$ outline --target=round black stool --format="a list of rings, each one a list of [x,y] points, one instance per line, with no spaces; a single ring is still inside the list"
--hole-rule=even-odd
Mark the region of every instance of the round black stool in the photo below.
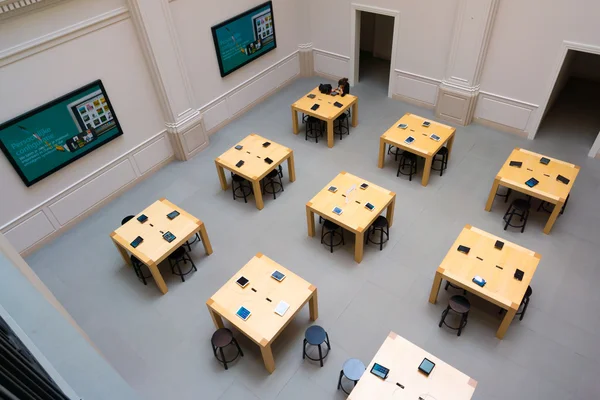
[[[528,286],[528,287],[519,308],[521,311],[516,312],[515,316],[520,316],[519,318],[520,322],[523,319],[529,304],[530,298],[532,294],[532,290],[531,286]],[[499,314],[503,314],[506,310],[502,309],[501,308]]]
[[[380,246],[380,251],[382,250],[383,244],[389,240],[389,225],[388,221],[386,217],[380,215],[377,218],[369,228],[366,237],[366,242],[369,243],[369,242]],[[380,233],[379,241],[374,241],[372,237],[377,231],[381,232]],[[385,241],[384,238],[384,233],[385,235]]]
[[[323,135],[322,121],[314,117],[310,116],[306,119],[305,128],[305,140],[311,139],[315,139],[318,144],[318,138]]]
[[[470,303],[466,297],[458,295],[450,297],[448,307],[443,311],[439,325],[441,328],[443,323],[445,325],[449,328],[458,331],[457,336],[460,336],[463,328],[467,325],[467,321],[468,315],[470,308]],[[459,326],[455,327],[448,325],[445,320],[450,310],[457,314],[461,315],[461,320]]]
[[[330,247],[330,252],[333,253],[333,248],[345,244],[344,240],[343,229],[338,225],[326,219],[325,219],[322,227],[321,244],[323,244],[328,236],[329,238],[329,244],[325,243]],[[334,241],[334,237],[340,235],[340,241]]]
[[[402,152],[402,150],[401,149],[391,145],[390,144],[388,150],[387,154],[390,155],[394,155],[395,161],[397,161],[399,156],[401,156]]]
[[[122,225],[126,224],[129,221],[135,217],[134,215],[129,215],[122,219],[121,224]]]
[[[400,174],[409,176],[409,181],[412,181],[412,176],[417,173],[417,157],[415,154],[405,151],[401,155],[397,173],[397,178]],[[409,171],[408,173],[404,172],[404,169],[408,167]]]
[[[515,199],[511,204],[502,219],[505,221],[504,231],[509,226],[516,228],[521,228],[521,233],[523,233],[526,225],[527,221],[529,215],[530,205],[529,201],[524,199]],[[516,225],[511,224],[512,219],[515,215],[519,217],[522,224]]]
[[[200,232],[197,232],[194,237],[193,239],[189,239],[185,244],[188,248],[188,251],[191,251],[191,245],[197,242],[200,242],[201,240],[199,233]]]
[[[276,194],[284,191],[282,180],[279,172],[277,169],[273,169],[262,181],[263,185],[263,193],[272,194],[274,199],[276,199]]]
[[[463,294],[466,295],[467,293],[467,291],[460,287],[454,285],[448,281],[446,281],[445,290],[447,291],[449,287],[453,287],[451,288],[456,289],[463,290]]]
[[[232,181],[232,185],[233,199],[236,200],[236,198],[243,198],[245,203],[247,203],[247,198],[252,192],[252,187],[249,181],[241,176],[231,173]]]
[[[504,198],[504,202],[506,203],[512,192],[512,189],[508,188],[506,188],[506,190],[505,194],[502,194],[497,191],[500,189],[500,186],[499,186],[496,192],[495,196],[498,197]]]
[[[303,342],[303,359],[307,358],[313,361],[319,361],[322,368],[323,366],[323,361],[328,355],[331,348],[329,339],[328,335],[325,330],[321,326],[314,325],[305,330],[305,338]],[[319,358],[313,358],[308,355],[306,351],[307,345],[318,346]],[[323,355],[321,346],[324,342],[327,346],[327,353]]]
[[[194,271],[198,271],[192,259],[183,246],[181,246],[168,256],[168,260],[173,274],[179,276],[184,283],[185,281],[185,276]],[[181,269],[180,262],[187,264],[188,260],[191,264],[191,267],[184,274]]]
[[[551,213],[553,210],[552,204],[548,202],[544,201],[542,201],[538,207],[537,210],[538,211],[542,210],[546,212]],[[569,194],[566,199],[564,204],[561,209],[559,215],[563,214],[567,205],[570,195],[571,194]]]
[[[146,279],[148,279],[152,277],[152,276],[149,270],[147,274],[146,275],[142,269],[145,265],[138,259],[135,256],[131,255],[130,258],[134,272],[135,272],[137,277],[142,281],[144,285],[147,285]]]
[[[344,135],[349,135],[349,121],[348,114],[344,113],[342,113],[339,117],[334,120],[334,134],[339,134],[340,138],[341,141]]]
[[[434,156],[432,160],[432,164],[431,169],[435,171],[439,171],[440,172],[440,176],[443,176],[443,171],[447,168],[448,162],[448,157],[449,153],[447,148],[443,146],[440,149]],[[441,163],[440,168],[435,168],[436,162],[440,162]]]
[[[228,370],[228,365],[227,364],[232,362],[238,358],[238,356],[244,356],[244,355],[237,341],[233,336],[231,330],[224,328],[219,328],[213,335],[211,339],[211,343],[213,350],[214,356],[220,363],[224,365],[225,370]],[[223,349],[233,344],[237,350],[235,355],[232,359],[228,360],[225,357]],[[220,358],[217,353],[217,349],[220,352]]]
[[[362,376],[366,369],[365,365],[359,360],[355,358],[352,358],[347,360],[344,364],[339,376],[338,385],[337,389],[340,390],[341,389],[345,394],[349,395],[351,393],[345,389],[342,383],[342,379],[343,377],[353,382],[355,387]]]

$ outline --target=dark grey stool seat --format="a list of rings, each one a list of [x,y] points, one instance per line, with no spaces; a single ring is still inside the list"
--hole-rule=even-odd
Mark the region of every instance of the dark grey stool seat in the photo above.
[[[185,276],[189,274],[193,271],[198,271],[192,259],[185,249],[185,247],[181,246],[168,256],[168,260],[173,274],[179,276],[184,283],[185,281]],[[184,272],[182,271],[180,263],[187,265],[188,260],[191,264],[190,268]]]
[[[415,154],[405,151],[401,155],[397,173],[397,178],[400,174],[409,176],[409,181],[412,181],[412,176],[417,173],[417,157]],[[408,168],[409,172],[405,172],[406,168]]]
[[[193,238],[194,239],[190,239],[184,244],[188,247],[188,251],[191,251],[191,245],[201,241],[201,239],[198,231]]]
[[[366,237],[366,242],[369,243],[369,242],[380,246],[380,251],[382,250],[383,244],[389,240],[389,225],[388,221],[386,217],[380,215],[377,218],[369,228]],[[380,234],[379,241],[373,240],[373,238],[378,230]],[[385,241],[384,238],[384,233],[385,235]]]
[[[211,343],[213,350],[214,355],[217,360],[224,365],[225,370],[229,369],[227,364],[236,360],[239,356],[243,357],[244,355],[242,350],[237,341],[230,330],[226,328],[221,328],[215,331],[211,339]],[[234,357],[230,359],[226,359],[223,349],[231,345],[235,345],[237,351]],[[216,354],[218,350],[219,354]]]
[[[504,198],[504,202],[506,203],[512,193],[512,189],[508,188],[504,188],[506,189],[506,192],[503,194],[499,192],[501,186],[499,186],[496,192],[495,196],[498,197]]]
[[[542,210],[546,212],[550,213],[553,211],[554,205],[548,202],[544,201],[542,201],[538,207],[537,210],[538,211]],[[562,207],[559,215],[562,215],[564,212],[570,197],[570,194],[568,194],[564,204]]]
[[[241,176],[233,173],[231,173],[232,181],[232,185],[233,199],[236,200],[236,198],[243,198],[245,203],[247,203],[247,199],[250,194],[252,194],[253,189],[251,183]]]
[[[530,201],[523,199],[515,199],[511,204],[502,219],[505,221],[504,231],[509,226],[516,228],[521,228],[521,233],[523,233],[528,219],[530,207]],[[518,225],[512,224],[512,218],[516,216],[519,217],[522,223]]]
[[[280,173],[278,169],[274,169],[263,179],[262,183],[262,187],[263,193],[268,194],[272,194],[275,200],[277,193],[283,192],[284,188]]]
[[[387,154],[390,155],[394,155],[395,162],[396,161],[397,161],[399,156],[401,156],[402,152],[402,151],[400,148],[390,145],[389,146]]]
[[[334,120],[334,135],[338,133],[341,141],[343,137],[343,135],[349,135],[350,128],[349,127],[349,119],[348,114],[344,113],[341,114],[341,115]]]
[[[121,224],[122,225],[126,224],[129,221],[135,217],[134,215],[129,215],[122,219]]]
[[[325,243],[330,249],[330,252],[333,253],[333,248],[345,244],[343,230],[340,226],[329,220],[325,219],[322,227],[321,244]],[[339,237],[339,239],[335,240],[336,237]],[[328,243],[326,240],[328,237]]]
[[[313,325],[305,331],[305,338],[303,342],[303,359],[307,358],[313,361],[319,361],[322,368],[323,366],[323,361],[328,355],[331,348],[329,338],[327,333],[322,327],[317,325]],[[318,346],[319,358],[313,358],[308,355],[306,349],[308,345],[309,346]],[[327,348],[327,352],[323,356],[322,348],[322,344],[326,344]]]
[[[457,330],[457,336],[460,336],[463,328],[467,325],[468,314],[470,309],[470,303],[466,297],[458,295],[450,297],[447,308],[443,311],[441,319],[439,323],[439,327],[442,327],[442,325],[446,325],[449,329]],[[460,315],[461,319],[458,327],[451,326],[444,321],[451,310],[456,314]]]
[[[148,279],[152,277],[152,275],[148,269],[147,265],[146,267],[139,259],[132,255],[131,254],[130,259],[132,263],[132,266],[137,277],[142,281],[144,285],[147,285],[146,279]],[[147,275],[146,272],[145,274],[143,269],[148,270]]]
[[[353,382],[355,387],[358,382],[362,376],[366,369],[365,365],[360,360],[355,358],[352,358],[347,360],[344,364],[339,376],[338,385],[337,389],[340,390],[349,395],[351,392],[346,390],[343,385],[342,378],[345,378]]]
[[[454,285],[448,281],[446,281],[445,290],[447,291],[449,287],[453,288],[454,289],[463,290],[463,294],[466,295],[467,293],[467,291],[462,288],[458,286]]]
[[[317,144],[319,137],[323,136],[323,122],[315,117],[309,116],[308,117],[305,122],[305,140],[311,139],[315,139]]]
[[[525,294],[519,307],[520,312],[519,310],[515,315],[515,316],[519,316],[519,320],[522,321],[527,310],[529,302],[530,302],[530,298],[532,295],[532,290],[531,286],[528,286],[528,287]],[[499,314],[503,314],[506,310],[502,309],[501,308]]]
[[[435,171],[439,171],[440,172],[440,176],[443,176],[443,171],[447,168],[448,162],[448,157],[449,153],[447,148],[443,145],[434,156],[432,160],[432,164],[431,169]],[[441,164],[439,168],[436,167],[436,162],[439,162]]]

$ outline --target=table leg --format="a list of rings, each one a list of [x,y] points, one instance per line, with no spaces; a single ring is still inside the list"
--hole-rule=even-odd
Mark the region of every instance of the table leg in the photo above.
[[[168,289],[164,280],[156,264],[152,263],[147,265],[152,275],[154,280],[160,291],[164,294],[168,293]]]
[[[222,190],[226,191],[228,187],[228,186],[224,170],[222,166],[218,163],[215,161],[217,172],[221,186]]]
[[[266,346],[260,346],[264,364],[266,369],[269,373],[273,373],[275,369],[275,364],[272,352],[271,346],[270,344]]]
[[[126,263],[127,264],[131,266],[132,264],[131,260],[127,251],[118,243],[113,239],[113,242],[123,259]]]
[[[308,229],[308,236],[310,237],[314,237],[315,235],[315,229],[314,212],[308,207],[310,206],[306,206],[307,225]]]
[[[555,204],[554,209],[551,214],[543,230],[545,234],[549,234],[556,220],[559,215],[562,208],[564,204],[564,202],[559,202]]]
[[[256,180],[252,181],[253,190],[257,209],[261,210],[264,208],[264,204],[262,196],[262,193],[259,180]]]
[[[335,121],[331,120],[328,120],[327,123],[327,139],[328,147],[331,148],[334,146],[334,142],[333,123]]]
[[[394,197],[390,203],[387,208],[386,217],[387,218],[389,227],[391,227],[393,224],[394,212],[395,206],[395,202],[396,198],[394,195]]]
[[[490,192],[488,198],[485,208],[486,211],[491,211],[491,210],[495,196],[499,186],[499,180],[496,178],[494,181]]]
[[[203,223],[200,227],[200,231],[199,232],[205,251],[207,255],[213,254],[213,250],[204,224]]]
[[[446,146],[448,151],[447,160],[448,161],[449,161],[451,154],[452,149],[454,140],[455,138],[455,134],[451,134],[453,135],[448,139]]]
[[[299,132],[298,117],[297,111],[293,106],[291,109],[292,114],[292,118],[293,132],[296,136]]]
[[[499,339],[503,339],[509,326],[511,323],[517,311],[517,309],[513,308],[509,308],[506,312],[503,320],[495,336]]]
[[[354,258],[357,263],[361,262],[363,258],[364,246],[364,231],[362,232],[356,232],[355,239],[355,254]]]
[[[310,320],[315,322],[318,318],[318,297],[317,290],[315,287],[315,289],[312,296],[309,301],[309,306]]]
[[[379,149],[378,164],[378,168],[383,168],[385,159],[385,150],[386,144],[383,138],[380,138]]]
[[[436,271],[436,272],[432,286],[431,292],[430,293],[429,302],[433,304],[436,304],[439,291],[441,286],[442,280],[442,275],[440,272]]]
[[[222,319],[221,316],[214,311],[213,311],[211,307],[207,305],[209,313],[212,319],[214,324],[217,329],[224,328],[224,324]]]
[[[422,186],[427,186],[429,179],[431,171],[432,163],[432,156],[429,156],[424,159],[426,160],[423,172],[422,182]]]
[[[355,127],[358,125],[358,100],[353,104],[352,109],[352,126]]]
[[[294,155],[292,151],[287,161],[288,166],[288,170],[289,178],[290,182],[294,182],[296,180],[295,169]]]

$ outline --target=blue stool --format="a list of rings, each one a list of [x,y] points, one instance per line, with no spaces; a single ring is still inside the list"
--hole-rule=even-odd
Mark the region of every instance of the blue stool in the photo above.
[[[305,338],[303,342],[303,359],[307,358],[313,361],[319,361],[322,368],[323,366],[323,361],[327,356],[331,348],[329,339],[328,335],[324,329],[319,326],[315,325],[308,328],[305,333]],[[306,351],[307,344],[318,347],[319,354],[319,358],[313,358],[308,355]],[[327,346],[328,351],[323,355],[321,346],[324,342]]]
[[[338,385],[338,390],[340,389],[349,396],[350,392],[346,391],[342,383],[342,377],[344,377],[351,381],[354,381],[354,387],[362,376],[366,369],[364,365],[360,360],[355,358],[352,358],[347,360],[344,364],[339,376]]]

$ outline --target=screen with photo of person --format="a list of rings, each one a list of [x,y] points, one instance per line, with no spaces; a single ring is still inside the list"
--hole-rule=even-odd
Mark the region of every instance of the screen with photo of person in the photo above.
[[[269,1],[219,24],[211,28],[221,75],[223,77],[229,74],[257,58],[276,48],[275,30],[272,3]]]
[[[0,147],[11,164],[26,185],[30,186],[113,139],[123,133],[102,82],[98,80],[0,125]]]

